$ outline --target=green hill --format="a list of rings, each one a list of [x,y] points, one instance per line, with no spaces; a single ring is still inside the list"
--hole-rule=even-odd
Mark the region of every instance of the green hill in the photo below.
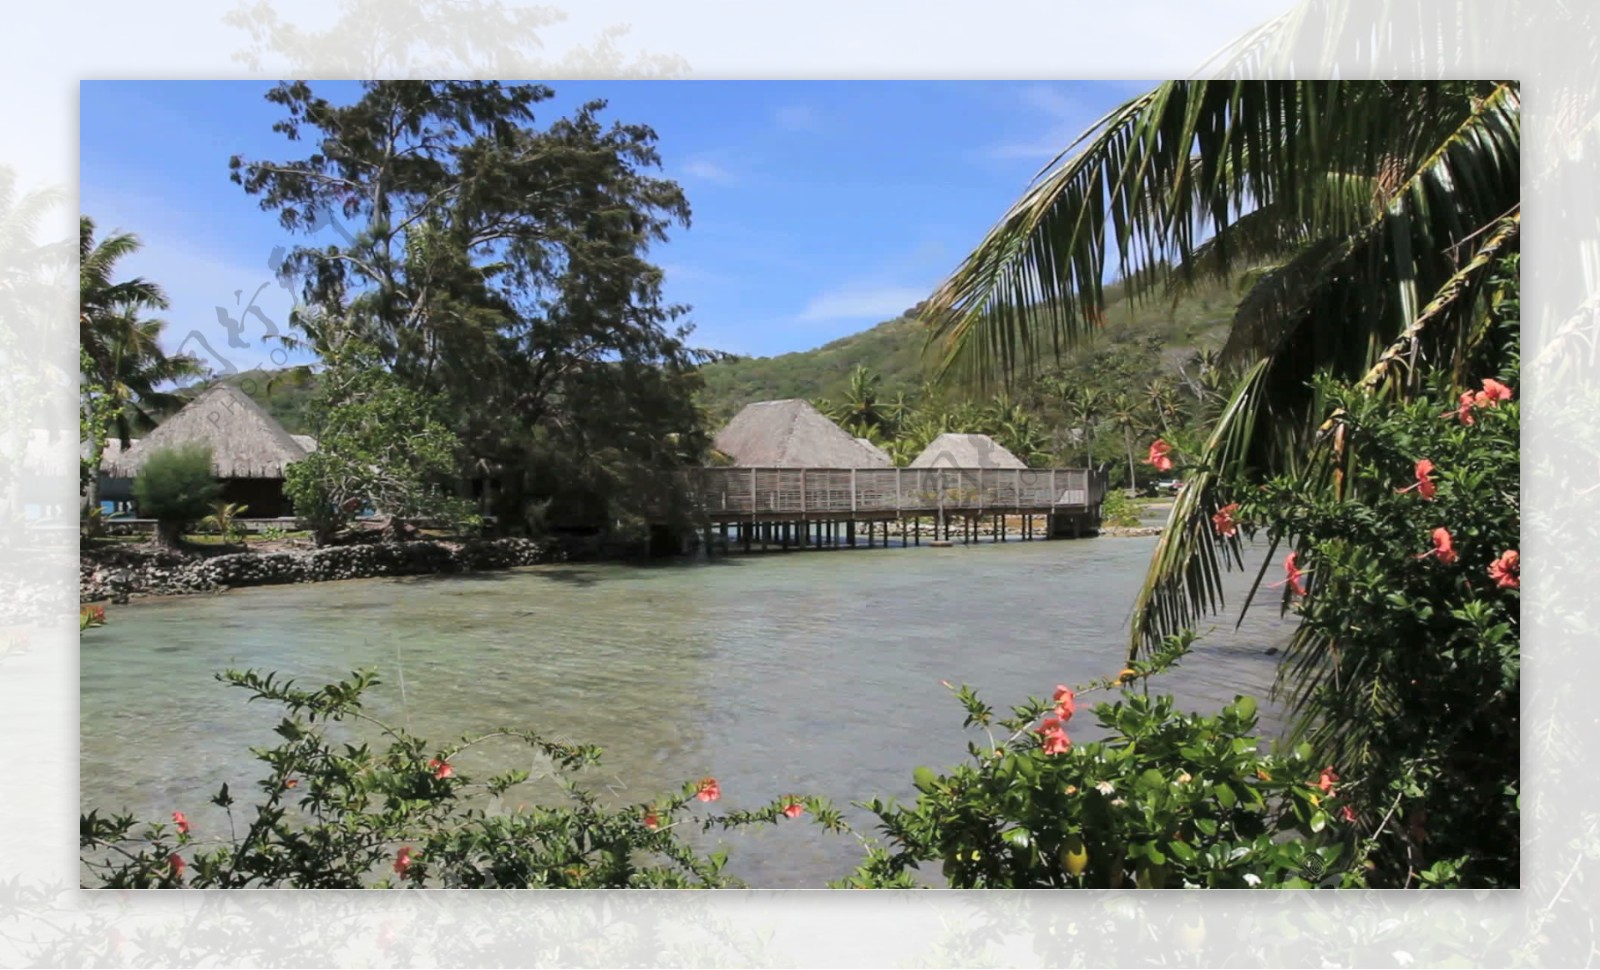
[[[838,398],[848,385],[850,374],[858,364],[867,366],[882,376],[881,393],[886,399],[899,391],[915,394],[932,375],[923,357],[927,329],[916,319],[903,316],[810,350],[769,357],[739,358],[713,363],[702,368],[706,386],[701,399],[716,426],[753,401],[788,398]],[[1153,297],[1131,304],[1117,287],[1110,287],[1104,332],[1070,356],[1091,352],[1095,347],[1158,336],[1169,368],[1193,351],[1220,348],[1239,297],[1231,288],[1221,285],[1203,286],[1176,300]]]

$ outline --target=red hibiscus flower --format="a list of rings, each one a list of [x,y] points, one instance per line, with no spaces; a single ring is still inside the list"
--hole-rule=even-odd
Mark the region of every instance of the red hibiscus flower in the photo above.
[[[719,799],[721,794],[720,787],[716,779],[708,777],[701,780],[696,796],[701,802],[711,802]]]
[[[1286,576],[1284,580],[1272,585],[1268,588],[1275,588],[1288,584],[1293,591],[1301,596],[1308,595],[1304,577],[1308,572],[1297,567],[1297,554],[1291,551],[1285,559],[1284,566]]]
[[[408,871],[413,862],[413,849],[409,846],[404,846],[398,851],[392,869],[403,879],[408,878]]]
[[[1429,459],[1423,458],[1416,462],[1414,470],[1416,481],[1410,486],[1396,491],[1401,494],[1415,490],[1426,500],[1432,500],[1436,494],[1437,486],[1431,479],[1431,474],[1436,467]]]
[[[446,779],[452,777],[454,773],[453,767],[448,762],[438,759],[434,759],[429,762],[428,767],[433,770],[434,776],[438,779]]]
[[[1069,752],[1072,743],[1063,728],[1063,720],[1051,716],[1043,721],[1038,732],[1041,736],[1043,751],[1048,755],[1063,754]]]
[[[1057,685],[1053,694],[1053,699],[1055,703],[1056,716],[1062,723],[1070,720],[1075,710],[1075,696],[1072,690],[1067,685]]]
[[[1327,766],[1320,773],[1319,780],[1316,786],[1325,794],[1332,794],[1335,782],[1339,781],[1339,777],[1335,772],[1332,766]]]
[[[186,866],[185,860],[178,853],[172,853],[169,857],[168,862],[171,867],[173,876],[176,879],[181,880]]]
[[[190,825],[184,813],[180,811],[173,811],[172,816],[175,825],[180,834],[188,834],[190,830]]]
[[[1437,557],[1441,563],[1452,564],[1458,559],[1458,554],[1453,545],[1453,538],[1450,532],[1445,527],[1439,527],[1432,530],[1432,540],[1434,544],[1434,548],[1417,556],[1417,558]]]
[[[1494,406],[1503,401],[1510,401],[1513,396],[1512,390],[1506,385],[1494,379],[1484,379],[1483,384],[1483,389],[1475,398],[1480,405]]]
[[[797,818],[804,813],[805,809],[803,804],[799,801],[795,800],[788,803],[782,810],[782,814],[791,819]]]
[[[1233,537],[1237,535],[1238,529],[1234,514],[1239,509],[1239,503],[1235,502],[1222,507],[1219,511],[1212,516],[1212,520],[1216,533],[1223,537]]]
[[[1173,463],[1169,455],[1172,447],[1163,440],[1157,439],[1150,446],[1146,462],[1161,471],[1167,471],[1173,468]]]
[[[1511,549],[1505,551],[1488,566],[1488,573],[1499,588],[1519,588],[1520,582],[1520,556],[1517,550]]]

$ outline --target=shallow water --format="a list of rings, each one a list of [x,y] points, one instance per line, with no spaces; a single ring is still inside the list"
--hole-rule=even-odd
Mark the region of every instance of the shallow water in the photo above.
[[[384,682],[369,695],[373,711],[437,742],[509,725],[606,748],[605,766],[591,777],[611,798],[636,802],[707,774],[720,779],[723,809],[750,808],[790,791],[826,795],[841,807],[879,795],[909,797],[914,766],[951,766],[966,757],[961,709],[939,681],[971,684],[999,710],[1063,683],[1108,676],[1121,667],[1129,612],[1155,538],[1103,539],[737,556],[707,562],[654,565],[585,564],[482,574],[270,587],[109,608],[108,626],[84,634],[81,651],[81,804],[162,819],[182,808],[197,828],[227,825],[206,801],[224,780],[241,795],[262,775],[246,749],[273,744],[278,712],[213,679],[228,666],[274,670],[314,686],[362,667],[377,667]],[[1184,703],[1212,710],[1244,692],[1264,697],[1274,669],[1265,648],[1282,642],[1289,628],[1269,606],[1255,610],[1237,633],[1229,614],[1167,683]],[[728,837],[732,872],[756,887],[820,886],[849,872],[860,856],[855,840],[788,823]],[[528,756],[508,746],[464,754],[458,763],[467,774],[531,766]],[[1074,721],[1074,738],[1094,737],[1086,710]],[[850,822],[870,833],[870,816],[850,809]]]

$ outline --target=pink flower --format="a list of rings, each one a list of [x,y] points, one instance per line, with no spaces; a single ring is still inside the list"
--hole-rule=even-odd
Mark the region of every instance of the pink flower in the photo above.
[[[1291,552],[1286,557],[1284,565],[1286,577],[1283,581],[1273,584],[1268,588],[1274,588],[1288,584],[1293,591],[1302,596],[1307,595],[1307,588],[1303,577],[1306,575],[1306,571],[1299,568],[1296,563],[1297,553]]]
[[[653,812],[649,812],[644,816],[643,825],[648,829],[653,831],[659,828],[659,817]]]
[[[1238,530],[1234,514],[1239,509],[1239,503],[1235,502],[1222,507],[1219,511],[1212,516],[1212,521],[1216,532],[1223,537],[1235,537]]]
[[[1043,750],[1046,755],[1064,754],[1071,749],[1071,742],[1063,728],[1063,721],[1058,718],[1053,717],[1044,719],[1037,733],[1041,736]]]
[[[1414,469],[1415,483],[1406,488],[1397,490],[1398,495],[1415,490],[1426,500],[1431,500],[1435,497],[1437,487],[1430,477],[1436,466],[1427,457],[1417,461]]]
[[[1455,414],[1462,423],[1470,425],[1476,423],[1472,412],[1475,408],[1486,407],[1497,407],[1500,402],[1513,400],[1513,392],[1508,386],[1491,378],[1483,381],[1482,390],[1475,392],[1463,392],[1458,399],[1458,407]]]
[[[1173,468],[1173,463],[1169,455],[1172,447],[1163,440],[1157,439],[1150,446],[1147,463],[1162,471],[1167,471]]]
[[[1488,566],[1488,573],[1495,581],[1498,588],[1519,588],[1520,582],[1520,556],[1517,550],[1511,549],[1505,551]]]
[[[452,777],[454,773],[453,767],[448,762],[438,759],[434,759],[429,762],[428,767],[434,771],[434,776],[438,779],[446,779]]]
[[[1356,815],[1350,805],[1347,804],[1342,806],[1340,811],[1342,819],[1348,823],[1355,823],[1357,820]]]
[[[408,871],[413,862],[413,849],[409,846],[403,846],[397,853],[393,868],[402,880],[408,877]]]
[[[186,866],[185,860],[177,853],[173,853],[168,857],[168,862],[172,870],[172,874],[175,879],[181,880]]]
[[[1432,540],[1434,544],[1434,548],[1417,556],[1417,558],[1437,557],[1442,563],[1451,564],[1457,560],[1458,554],[1454,548],[1452,535],[1445,527],[1439,527],[1432,530]]]
[[[190,830],[190,825],[183,812],[175,810],[172,814],[173,821],[180,834],[188,834]]]
[[[696,796],[701,802],[711,802],[719,799],[721,794],[720,788],[716,779],[708,777],[701,780]]]
[[[1495,406],[1501,401],[1510,401],[1513,396],[1512,390],[1506,385],[1494,379],[1484,379],[1483,384],[1483,390],[1474,398],[1479,405]]]
[[[1057,685],[1054,692],[1053,697],[1056,707],[1056,716],[1062,723],[1070,720],[1075,710],[1075,696],[1072,690],[1067,685]]]
[[[804,813],[805,809],[803,805],[800,801],[790,801],[782,810],[782,814],[791,819],[797,818]]]
[[[1334,783],[1338,781],[1339,777],[1335,772],[1332,766],[1328,766],[1321,770],[1318,782],[1316,786],[1325,794],[1332,794],[1334,787]]]

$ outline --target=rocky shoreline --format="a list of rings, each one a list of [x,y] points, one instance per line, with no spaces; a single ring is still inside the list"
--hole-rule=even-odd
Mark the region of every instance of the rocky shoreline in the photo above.
[[[297,551],[261,553],[245,552],[209,556],[147,547],[110,546],[80,551],[80,602],[127,602],[129,598],[211,592],[240,587],[365,578],[493,570],[565,561],[567,554],[557,544],[518,537],[454,542],[426,540],[364,544]]]

